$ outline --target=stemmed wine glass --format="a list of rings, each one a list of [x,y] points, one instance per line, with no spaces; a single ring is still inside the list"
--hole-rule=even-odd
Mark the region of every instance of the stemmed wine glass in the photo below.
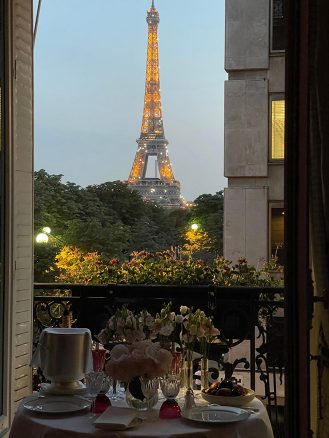
[[[155,396],[158,390],[159,384],[159,379],[157,378],[152,378],[140,377],[141,386],[141,390],[146,400],[147,409],[146,412],[146,419],[150,420],[151,421],[153,419],[150,411],[152,406],[151,407],[153,397]]]
[[[165,419],[177,418],[181,417],[181,410],[179,405],[175,399],[179,393],[180,387],[180,378],[176,375],[170,374],[160,379],[160,385],[162,392],[166,399],[161,406],[159,413],[159,417]]]
[[[87,373],[85,376],[85,380],[87,392],[87,397],[91,399],[92,403],[91,408],[91,412],[94,413],[95,411],[95,401],[97,396],[101,390],[103,386],[105,377],[105,375],[103,371],[94,371]]]

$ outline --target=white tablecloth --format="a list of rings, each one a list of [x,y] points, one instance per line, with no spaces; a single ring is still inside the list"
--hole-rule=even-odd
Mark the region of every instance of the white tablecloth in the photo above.
[[[21,405],[16,413],[10,433],[9,438],[89,438],[97,437],[118,438],[128,437],[169,438],[191,437],[204,438],[273,438],[272,428],[265,408],[261,401],[255,399],[247,406],[252,406],[260,411],[251,414],[247,420],[241,422],[229,424],[215,425],[200,424],[182,418],[168,420],[158,419],[152,422],[144,422],[137,427],[124,431],[117,432],[97,429],[93,426],[90,412],[83,411],[75,414],[65,414],[48,415],[30,412]],[[203,402],[198,400],[198,404]]]

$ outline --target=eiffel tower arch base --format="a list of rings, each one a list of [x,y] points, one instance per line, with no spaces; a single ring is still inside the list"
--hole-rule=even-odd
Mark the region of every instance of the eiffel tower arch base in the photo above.
[[[180,193],[180,186],[179,182],[167,183],[157,178],[147,178],[139,180],[136,184],[128,184],[128,187],[132,190],[137,191],[142,198],[146,201],[150,201],[157,205],[165,207],[174,207],[178,208],[183,206],[182,199]]]

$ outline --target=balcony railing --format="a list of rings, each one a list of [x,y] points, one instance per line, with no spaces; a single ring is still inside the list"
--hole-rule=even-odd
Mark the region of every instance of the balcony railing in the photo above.
[[[244,385],[253,388],[266,404],[276,437],[283,437],[284,373],[283,352],[283,317],[284,301],[282,288],[263,288],[198,286],[112,285],[91,285],[49,283],[34,285],[34,322],[35,344],[41,330],[48,326],[58,326],[72,322],[77,327],[88,327],[93,336],[97,335],[118,306],[125,304],[130,308],[136,310],[146,309],[152,313],[159,311],[165,303],[172,302],[173,309],[177,310],[181,304],[205,310],[208,315],[212,315],[216,327],[220,329],[222,339],[227,347],[225,355],[217,358],[220,377],[225,369],[234,368],[234,375],[242,380]]]

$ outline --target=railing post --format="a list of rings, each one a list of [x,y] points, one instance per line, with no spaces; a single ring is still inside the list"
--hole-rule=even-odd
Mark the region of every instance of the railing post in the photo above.
[[[255,331],[257,315],[256,314],[258,307],[255,302],[256,295],[257,293],[257,301],[258,299],[258,292],[254,293],[250,290],[249,295],[250,314],[251,316],[249,320],[250,348],[250,383],[251,389],[255,390],[255,375],[256,367],[255,358],[256,356],[255,351],[256,347],[255,336]]]

